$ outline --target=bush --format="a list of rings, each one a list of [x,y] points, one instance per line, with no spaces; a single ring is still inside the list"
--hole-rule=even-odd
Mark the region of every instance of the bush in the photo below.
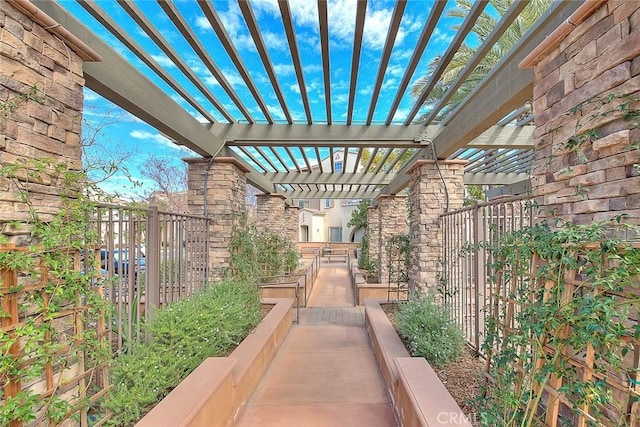
[[[172,304],[158,311],[149,324],[145,325],[145,331],[152,335],[150,343],[134,344],[131,354],[121,356],[114,360],[111,372],[111,381],[114,387],[103,405],[114,414],[108,425],[119,426],[131,425],[138,420],[175,387],[207,357],[227,355],[258,323],[261,317],[259,292],[257,286],[231,281],[226,281],[212,285],[190,298]]]
[[[461,332],[451,320],[446,309],[436,304],[432,296],[424,295],[415,295],[413,299],[408,302],[401,304],[398,312],[395,317],[397,324],[398,331],[408,344],[412,355],[418,357],[425,357],[432,365],[441,366],[460,357],[464,350],[464,338]]]

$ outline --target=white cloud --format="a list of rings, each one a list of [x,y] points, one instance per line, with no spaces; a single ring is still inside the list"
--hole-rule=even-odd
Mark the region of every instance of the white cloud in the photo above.
[[[204,32],[212,30],[212,26],[208,20],[205,16],[199,16],[195,18],[195,27]]]
[[[341,104],[346,105],[348,101],[348,94],[340,94],[336,95],[333,95],[332,98],[334,104]]]
[[[300,94],[300,89],[298,84],[296,83],[289,85],[289,89],[294,92]]]
[[[404,67],[400,65],[394,65],[387,67],[386,74],[395,77],[399,77],[403,75],[405,71],[405,67]]]
[[[171,59],[167,56],[163,54],[159,54],[161,55],[151,55],[152,59],[153,59],[159,64],[162,66],[167,67],[175,67],[175,65]]]
[[[321,72],[322,70],[322,65],[314,63],[315,64],[310,64],[303,67],[305,73],[314,73]]]
[[[397,79],[393,78],[386,78],[382,85],[382,89],[395,88],[398,86],[398,82]]]
[[[373,86],[371,85],[369,85],[365,87],[358,90],[358,94],[365,95],[370,95],[372,91]]]
[[[286,51],[288,48],[288,44],[285,38],[280,34],[269,31],[263,31],[262,34],[263,40],[265,44],[269,48],[278,50],[282,51]]]
[[[132,130],[129,134],[132,138],[144,140],[149,140],[161,145],[174,149],[178,150],[181,148],[175,144],[169,139],[162,135],[158,133],[152,133],[147,131],[141,130]]]
[[[273,67],[276,74],[281,76],[288,75],[292,75],[294,72],[294,68],[292,64],[275,64]]]
[[[438,27],[434,31],[432,38],[433,39],[435,43],[448,44],[452,41],[455,35],[456,34],[452,32],[450,33],[441,31]]]

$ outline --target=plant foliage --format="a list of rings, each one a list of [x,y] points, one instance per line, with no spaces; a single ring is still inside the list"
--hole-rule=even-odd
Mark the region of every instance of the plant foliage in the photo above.
[[[401,304],[398,312],[395,317],[398,331],[410,348],[412,356],[425,358],[435,366],[441,366],[460,357],[464,350],[464,336],[452,321],[447,309],[436,303],[435,299],[431,295],[415,293],[409,301]]]
[[[225,274],[229,277],[238,280],[255,282],[260,278],[292,273],[298,266],[301,256],[299,251],[292,241],[280,235],[261,230],[253,225],[248,225],[244,227],[236,227],[232,232],[230,247],[231,257],[230,265]]]
[[[112,364],[111,379],[114,387],[103,405],[114,414],[107,425],[118,426],[128,426],[137,421],[195,369],[207,357],[227,355],[261,319],[259,290],[254,284],[227,280],[207,287],[190,298],[176,302],[158,311],[145,328],[153,337],[149,343],[134,343],[132,354],[119,356]]]
[[[109,356],[108,344],[95,328],[103,318],[108,308],[96,285],[101,280],[99,267],[92,249],[97,247],[97,233],[90,220],[95,205],[87,197],[89,186],[84,172],[70,169],[69,165],[42,159],[0,165],[0,176],[15,192],[26,212],[25,221],[7,224],[10,230],[30,230],[31,247],[0,251],[0,266],[3,270],[3,282],[15,273],[17,285],[2,295],[3,302],[0,317],[14,320],[0,331],[0,376],[3,386],[0,390],[0,425],[31,422],[39,425],[49,422],[58,423],[88,405],[86,398],[62,399],[66,376],[80,365],[86,372],[92,372],[105,363]],[[37,183],[48,182],[60,189],[60,201],[55,213],[42,214],[37,211],[30,189],[33,182]],[[53,385],[44,393],[25,385],[44,378],[54,378]],[[85,390],[96,386],[97,373],[82,378]],[[11,307],[12,300],[17,302],[16,313],[5,312],[5,307]],[[21,388],[17,394],[7,392],[11,383]]]
[[[550,387],[558,390],[568,414],[560,412],[560,418],[571,424],[571,417],[587,414],[595,425],[608,425],[612,419],[626,426],[628,408],[639,396],[631,391],[639,373],[628,362],[640,337],[640,326],[633,320],[639,309],[638,284],[640,277],[640,248],[620,239],[630,227],[620,223],[596,223],[585,225],[564,224],[555,230],[544,222],[504,236],[499,245],[490,248],[493,260],[494,282],[502,284],[494,298],[494,306],[488,323],[484,349],[491,362],[489,374],[493,381],[486,384],[483,398],[479,402],[483,422],[487,425],[532,425],[542,422],[554,405],[554,399],[545,391]],[[628,391],[613,390],[610,381],[626,384]],[[534,256],[538,258],[531,275],[530,270]]]

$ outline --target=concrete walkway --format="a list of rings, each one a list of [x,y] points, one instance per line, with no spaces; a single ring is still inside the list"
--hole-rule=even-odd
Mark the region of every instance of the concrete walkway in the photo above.
[[[323,263],[309,301],[309,308],[301,309],[300,324],[294,326],[238,419],[236,426],[252,426],[331,427],[352,426],[383,427],[397,425],[364,327],[364,307],[354,307],[346,264],[334,263],[329,264]]]

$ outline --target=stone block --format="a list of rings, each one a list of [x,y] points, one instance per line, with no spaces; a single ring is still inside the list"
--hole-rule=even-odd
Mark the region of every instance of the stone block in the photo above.
[[[614,181],[624,179],[628,177],[627,172],[627,167],[618,167],[606,170],[606,181]]]
[[[605,71],[581,87],[566,96],[561,103],[563,111],[567,111],[579,104],[597,95],[599,95],[623,83],[631,77],[630,70],[630,62],[625,62]]]
[[[640,31],[628,35],[630,36],[620,41],[615,48],[606,53],[606,60],[596,62],[597,74],[603,73],[607,70],[620,65],[637,57],[640,52]],[[612,86],[603,88],[603,90],[607,90],[615,86]]]
[[[576,53],[571,62],[574,64],[583,66],[590,63],[598,57],[598,45],[596,40],[592,40],[585,45],[581,50]],[[618,39],[620,38],[619,33],[619,26],[615,26],[618,30]],[[606,34],[600,38],[606,41]],[[609,32],[615,33],[612,28]]]
[[[598,170],[596,171],[573,177],[569,181],[569,185],[573,187],[582,186],[588,186],[602,183],[606,181],[606,170]]]
[[[615,146],[623,145],[628,146],[630,143],[630,130],[626,130],[620,131],[606,136],[597,140],[593,142],[592,147],[594,150],[599,151],[605,148],[609,148]]]
[[[580,202],[576,202],[572,204],[572,210],[574,214],[579,214],[609,211],[609,199],[599,199],[597,200],[585,200]]]
[[[585,174],[587,170],[587,165],[576,165],[574,166],[570,166],[557,171],[553,173],[553,177],[554,181],[560,181],[569,179],[573,177]]]
[[[619,23],[631,17],[635,14],[640,10],[640,5],[637,1],[619,0],[610,0],[610,4],[609,7],[613,14],[614,23]]]
[[[623,37],[621,25],[616,23],[612,28],[596,40],[593,41],[597,44],[597,55],[595,51],[592,59],[603,56],[611,50],[616,49]],[[587,64],[588,62],[583,63]]]
[[[640,178],[636,177],[632,177],[621,180],[606,182],[590,187],[589,196],[590,199],[612,198],[626,196],[632,194],[636,194],[640,193]]]

